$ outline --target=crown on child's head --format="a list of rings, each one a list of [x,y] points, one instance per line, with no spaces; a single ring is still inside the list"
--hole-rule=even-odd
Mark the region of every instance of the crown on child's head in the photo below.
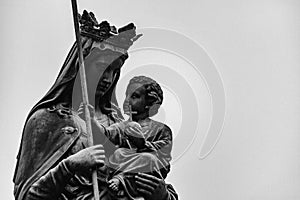
[[[99,24],[96,19],[94,14],[91,12],[88,13],[85,9],[82,15],[83,16],[79,15],[79,20],[81,32],[81,35],[91,38],[100,43],[100,48],[104,49],[106,48],[123,53],[126,53],[129,48],[138,38],[142,36],[142,34],[136,34],[136,28],[134,24],[130,23],[127,25],[118,29],[117,30],[115,26],[111,26],[107,21],[103,21]]]

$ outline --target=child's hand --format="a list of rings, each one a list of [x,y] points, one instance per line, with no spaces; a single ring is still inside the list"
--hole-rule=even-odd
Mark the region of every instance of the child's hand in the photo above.
[[[140,125],[141,124],[139,124],[136,122],[130,121],[132,122],[128,122],[125,127],[125,132],[129,135],[131,135],[137,137],[143,137],[142,129]]]
[[[144,147],[145,145],[145,138],[144,138],[141,126],[138,123],[134,122],[128,122],[125,127],[125,133],[128,137],[128,138],[136,147],[140,149]]]

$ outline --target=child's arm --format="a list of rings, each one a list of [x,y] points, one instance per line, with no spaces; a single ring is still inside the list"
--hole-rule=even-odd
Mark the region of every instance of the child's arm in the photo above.
[[[128,140],[124,133],[124,125],[122,122],[114,124],[108,127],[105,127],[98,122],[94,117],[92,120],[92,128],[97,127],[98,131],[100,132],[99,137],[100,144],[102,144],[106,142],[108,140],[115,145],[119,146],[117,147],[122,147],[129,148]]]
[[[93,134],[93,139],[94,144],[103,144],[107,142],[107,140],[111,141],[114,145],[116,145],[120,147],[124,147],[128,148],[129,147],[129,143],[125,135],[124,134],[124,127],[123,129],[124,124],[121,122],[112,125],[108,127],[103,126],[96,118],[95,115],[95,110],[93,106],[89,105],[88,104],[88,109],[90,110],[92,130],[93,133],[100,133],[98,134]],[[83,118],[83,108],[83,103],[81,103],[77,112],[80,117]]]
[[[143,149],[139,149],[139,152],[157,152],[162,155],[160,156],[166,157],[170,157],[172,146],[172,132],[170,128],[166,125],[164,125],[162,129],[157,133],[154,140],[152,141],[147,141],[145,142],[145,146]]]

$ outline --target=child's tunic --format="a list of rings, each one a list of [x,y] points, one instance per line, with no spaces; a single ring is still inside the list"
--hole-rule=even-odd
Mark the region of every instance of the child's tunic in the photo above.
[[[109,166],[111,170],[111,176],[119,179],[122,184],[124,190],[131,199],[136,199],[137,192],[133,175],[139,172],[151,174],[159,178],[165,178],[170,170],[171,153],[172,145],[172,133],[170,128],[166,125],[160,122],[155,121],[151,119],[147,119],[140,123],[142,128],[142,132],[146,142],[144,148],[138,149],[132,146],[125,133],[125,126],[126,122],[120,122],[112,125],[106,128],[106,135],[112,143],[118,146],[118,149],[109,157]]]

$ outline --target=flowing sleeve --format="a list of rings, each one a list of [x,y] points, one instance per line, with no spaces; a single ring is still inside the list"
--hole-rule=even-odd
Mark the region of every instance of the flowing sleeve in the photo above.
[[[171,158],[172,142],[172,132],[170,128],[166,125],[163,125],[163,126],[154,137],[153,139],[147,140],[145,144],[145,148],[139,150],[139,152],[156,152],[162,157],[167,158]]]
[[[25,200],[51,200],[58,199],[61,194],[61,193],[66,185],[73,175],[73,174],[68,168],[66,165],[65,161],[61,161],[58,165],[50,170],[44,175],[39,178],[36,182],[32,184],[28,191],[26,197],[25,195]]]
[[[117,123],[105,128],[106,127],[102,126],[104,129],[104,133],[107,138],[115,145],[119,147],[122,147],[129,148],[129,142],[127,138],[124,133],[124,128],[125,125],[121,122],[119,123]]]

